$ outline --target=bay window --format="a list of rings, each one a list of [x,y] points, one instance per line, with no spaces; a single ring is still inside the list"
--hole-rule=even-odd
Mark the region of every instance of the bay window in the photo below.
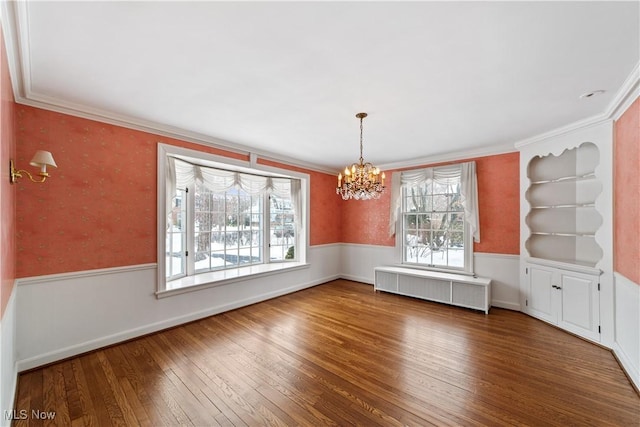
[[[159,206],[159,220],[159,238],[158,295],[171,291],[197,286],[210,286],[234,279],[304,266],[306,254],[306,194],[307,182],[306,175],[273,168],[247,167],[241,162],[176,147],[159,144],[159,199],[165,199]]]

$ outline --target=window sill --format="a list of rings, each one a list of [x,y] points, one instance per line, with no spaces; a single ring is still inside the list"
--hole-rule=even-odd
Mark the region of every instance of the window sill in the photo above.
[[[156,292],[156,298],[162,298],[194,291],[223,285],[269,275],[292,271],[309,267],[309,263],[299,262],[285,262],[277,263],[261,264],[250,266],[204,273],[194,275],[166,282],[165,289]]]

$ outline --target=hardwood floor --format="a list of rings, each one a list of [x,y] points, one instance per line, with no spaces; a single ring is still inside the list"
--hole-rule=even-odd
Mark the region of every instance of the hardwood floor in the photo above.
[[[338,279],[337,281],[181,326],[22,374],[19,381],[15,418],[14,425],[149,425],[312,426],[321,425],[412,426],[437,425],[528,425],[537,426],[599,425],[640,426],[640,399],[610,352],[522,314],[495,308],[488,314],[373,291],[371,286]],[[33,418],[32,409],[45,418],[47,411],[56,411],[53,421]]]

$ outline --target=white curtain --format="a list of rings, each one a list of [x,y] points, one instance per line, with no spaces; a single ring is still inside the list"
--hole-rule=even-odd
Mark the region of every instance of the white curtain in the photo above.
[[[390,237],[396,234],[396,228],[398,213],[400,208],[401,198],[402,176],[402,172],[393,172],[391,179],[391,189],[390,212],[390,218],[388,226],[388,232]]]
[[[292,206],[294,213],[296,227],[295,234],[298,237],[302,231],[302,208],[301,185],[301,181],[298,179],[291,179],[291,194]]]
[[[197,182],[214,192],[222,192],[230,190],[234,188],[240,188],[250,195],[255,196],[259,195],[272,194],[283,197],[288,197],[291,193],[291,179],[257,175],[246,173],[212,168],[193,164],[174,158],[168,157],[169,161],[169,170],[173,167],[173,171],[167,172],[167,191],[174,191],[169,194],[175,194],[175,188],[184,188],[192,185]],[[169,183],[170,178],[174,180],[175,186],[171,187]]]
[[[297,216],[301,214],[300,180],[285,178],[256,175],[247,173],[218,169],[197,165],[167,155],[166,186],[167,212],[171,211],[171,199],[175,197],[176,189],[192,186],[197,182],[213,192],[224,192],[238,187],[253,196],[273,194],[282,197],[291,197],[294,211]]]
[[[167,156],[166,159],[166,168],[165,173],[166,183],[165,212],[167,216],[172,209],[172,200],[176,193],[176,172],[175,159],[171,157]],[[168,220],[171,221],[170,217]]]
[[[465,215],[465,219],[469,225],[475,242],[480,242],[480,236],[478,212],[477,180],[476,175],[475,162],[468,162],[460,164],[431,168],[427,168],[393,173],[392,177],[390,210],[389,235],[395,235],[396,225],[402,201],[402,188],[409,186],[418,185],[432,181],[442,184],[449,184],[450,180],[460,178],[461,182],[461,197],[464,208]]]
[[[475,162],[466,162],[461,164],[461,196],[465,214],[465,219],[469,225],[475,242],[480,242],[479,212],[478,203],[478,190],[477,183],[476,166]]]

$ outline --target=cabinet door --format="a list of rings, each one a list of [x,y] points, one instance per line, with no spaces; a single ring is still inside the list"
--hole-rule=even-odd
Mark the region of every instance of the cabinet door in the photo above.
[[[558,325],[566,330],[593,341],[600,341],[599,324],[599,302],[598,281],[597,277],[584,274],[560,271],[560,276],[559,283],[561,299],[561,309],[559,313]]]
[[[557,304],[554,299],[555,295],[553,286],[554,270],[538,266],[529,265],[527,274],[528,280],[528,290],[526,310],[528,314],[556,325],[557,321]]]

